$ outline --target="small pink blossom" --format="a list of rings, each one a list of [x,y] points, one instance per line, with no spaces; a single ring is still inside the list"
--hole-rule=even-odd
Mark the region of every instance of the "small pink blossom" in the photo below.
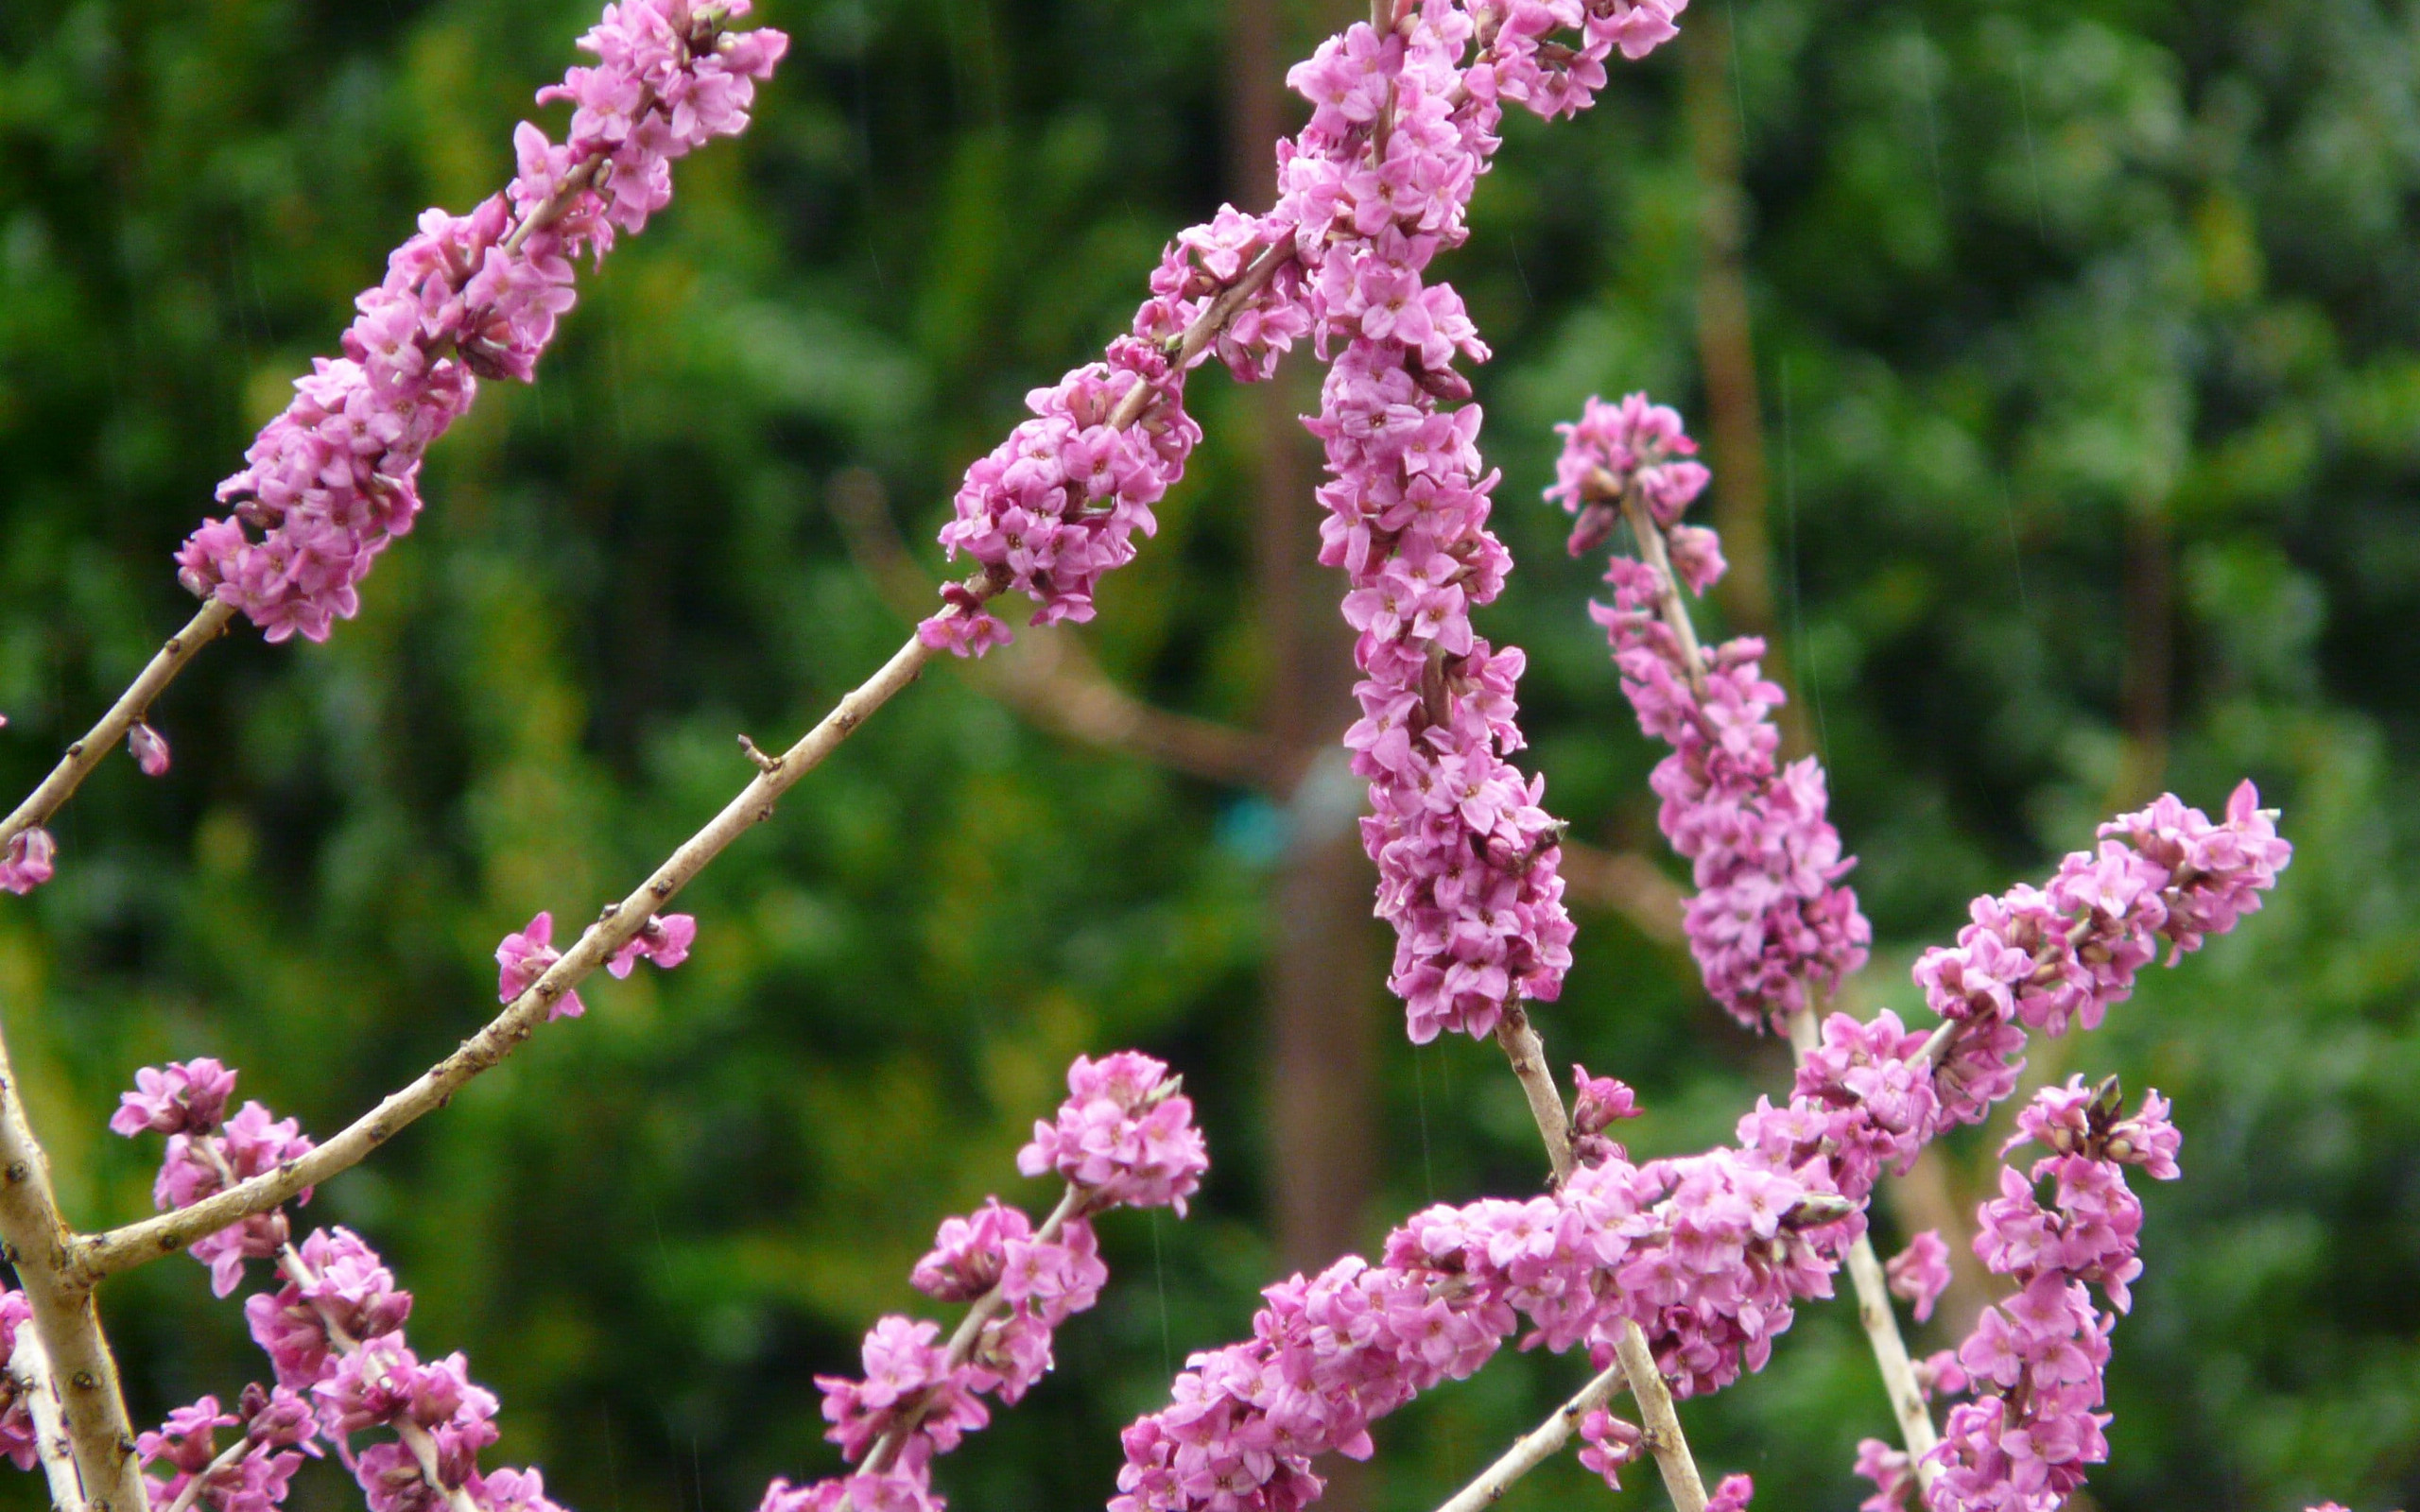
[[[168,741],[146,722],[136,721],[127,731],[128,749],[144,775],[155,778],[164,777],[170,769],[171,756]]]
[[[50,880],[54,874],[57,845],[47,829],[36,825],[12,836],[0,849],[0,889],[22,897]]]
[[[524,930],[508,935],[494,953],[499,968],[499,1002],[511,1003],[532,988],[562,957],[562,953],[553,948],[551,912],[540,911]],[[549,1007],[548,1021],[582,1016],[584,1007],[576,991],[566,991]]]
[[[698,932],[695,917],[681,913],[649,917],[637,935],[614,953],[606,967],[615,978],[628,978],[639,959],[648,959],[661,969],[670,970],[685,962]]]
[[[235,1074],[212,1057],[199,1057],[191,1061],[137,1070],[135,1091],[121,1093],[121,1106],[109,1121],[111,1129],[130,1138],[143,1132],[210,1134],[218,1128],[235,1084]]]
[[[1919,1323],[1928,1320],[1940,1297],[1949,1284],[1948,1247],[1937,1230],[1926,1229],[1914,1234],[1907,1247],[1889,1262],[1886,1267],[1890,1291],[1912,1303],[1914,1317]]]

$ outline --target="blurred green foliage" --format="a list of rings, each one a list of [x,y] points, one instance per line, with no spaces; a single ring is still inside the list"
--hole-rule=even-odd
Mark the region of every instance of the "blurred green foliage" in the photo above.
[[[2167,586],[2163,781],[2207,807],[2250,771],[2300,850],[2273,906],[2054,1058],[2170,1092],[2187,1134],[2185,1180],[2150,1194],[2149,1277],[2118,1333],[2107,1508],[2390,1506],[2420,1493],[2420,877],[2412,863],[2420,747],[2420,10],[2360,0],[2011,3],[1700,0],[1728,24],[1782,622],[1880,936],[1871,996],[1907,1008],[1906,958],[1956,927],[1967,896],[2039,873],[2148,773],[2126,737],[2129,581]],[[0,911],[0,1005],[74,1218],[97,1225],[147,1211],[150,1158],[100,1129],[134,1065],[206,1052],[244,1068],[246,1091],[328,1131],[485,1020],[496,938],[544,906],[574,919],[630,884],[745,776],[732,735],[798,730],[903,634],[842,548],[822,496],[840,468],[871,466],[923,541],[959,468],[1014,421],[1020,399],[1117,329],[1162,239],[1218,202],[1224,15],[1216,0],[771,0],[799,44],[748,137],[685,162],[674,208],[591,279],[536,387],[495,386],[431,459],[428,513],[328,645],[216,647],[158,712],[179,761],[164,783],[112,759],[63,816],[60,882]],[[965,1512],[1099,1504],[1124,1418],[1153,1404],[1184,1352],[1236,1335],[1269,1275],[1255,1004],[1268,938],[1266,817],[1236,795],[1035,734],[946,671],[898,701],[687,895],[704,931],[692,966],[595,989],[587,1021],[556,1028],[307,1210],[364,1228],[418,1295],[416,1344],[463,1349],[506,1402],[504,1452],[585,1512],[750,1506],[769,1476],[827,1470],[810,1375],[844,1366],[942,1214],[994,1192],[1035,1202],[1010,1156],[1071,1054],[1139,1043],[1176,1060],[1199,1097],[1218,1166],[1194,1219],[1110,1223],[1111,1297],[1062,1336],[1059,1376],[947,1465],[944,1488]],[[589,17],[585,0],[72,0],[0,7],[0,793],[18,794],[185,614],[167,555],[423,204],[469,205],[509,172],[509,130]],[[1579,123],[1517,122],[1451,267],[1500,356],[1479,378],[1518,577],[1483,628],[1529,648],[1533,756],[1582,836],[1651,842],[1648,765],[1538,489],[1580,398],[1645,387],[1701,414],[1694,318],[1700,203],[1674,49],[1630,69]],[[1210,438],[1143,559],[1109,585],[1090,644],[1124,683],[1172,708],[1248,723],[1266,670],[1249,585],[1254,413],[1210,374],[1195,398]],[[1591,917],[1549,1045],[1640,1085],[1651,1153],[1718,1141],[1785,1063],[1725,1027],[1682,963],[1615,919]],[[1709,1468],[1752,1469],[1773,1504],[1852,1505],[1851,1446],[1889,1421],[1853,1323],[1841,1306],[1806,1309],[1767,1375],[1688,1413]],[[1494,1050],[1388,1037],[1379,1228],[1413,1205],[1533,1182],[1534,1142]],[[1515,1359],[1390,1423],[1370,1493],[1389,1512],[1426,1508],[1578,1379],[1575,1362]],[[237,1314],[177,1263],[114,1282],[107,1297],[143,1418],[258,1372]],[[1565,1463],[1514,1493],[1525,1506],[1603,1495]],[[1298,53],[1351,11],[1327,4],[1288,14]],[[322,1471],[301,1504],[340,1505],[351,1487]]]

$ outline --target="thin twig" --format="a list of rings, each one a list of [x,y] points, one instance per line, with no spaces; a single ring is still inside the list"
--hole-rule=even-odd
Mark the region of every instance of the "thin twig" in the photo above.
[[[4,1044],[0,1043],[0,1239],[32,1309],[32,1325],[59,1392],[60,1413],[89,1512],[145,1512],[148,1505],[116,1366],[92,1297],[92,1277],[75,1263],[74,1237],[60,1218],[46,1155],[30,1128]]]
[[[21,1397],[26,1400],[34,1430],[35,1449],[49,1486],[54,1512],[83,1512],[85,1498],[69,1440],[66,1436],[57,1387],[36,1329],[19,1328],[8,1369]]]
[[[1560,1452],[1574,1435],[1582,1417],[1602,1405],[1625,1381],[1625,1366],[1618,1362],[1599,1374],[1533,1430],[1525,1435],[1485,1470],[1438,1508],[1436,1512],[1480,1512],[1500,1499],[1512,1483]]]
[[[524,1042],[562,1000],[636,936],[662,907],[740,835],[772,816],[778,799],[821,763],[873,713],[917,679],[936,652],[912,635],[873,676],[855,690],[662,864],[649,879],[587,930],[568,952],[491,1022],[431,1069],[309,1153],[185,1207],[98,1234],[66,1240],[68,1272],[79,1285],[180,1250],[197,1239],[275,1206],[356,1164],[406,1125],[443,1105],[468,1081],[495,1065]],[[1180,370],[1215,339],[1219,329],[1292,254],[1281,245],[1262,253],[1232,287],[1206,305],[1179,341],[1172,360]],[[1109,421],[1121,427],[1136,422],[1158,387],[1138,384]],[[963,585],[978,605],[997,593],[1002,585],[979,574]]]
[[[1699,1469],[1690,1452],[1668,1389],[1643,1332],[1632,1321],[1616,1344],[1617,1356],[1638,1402],[1644,1439],[1656,1460],[1676,1512],[1705,1512],[1707,1495]],[[1641,1391],[1641,1383],[1650,1383],[1650,1389]]]
[[[216,599],[204,604],[184,627],[169,638],[111,708],[82,738],[70,745],[58,765],[0,825],[0,848],[24,832],[46,823],[134,723],[146,717],[154,700],[206,644],[223,632],[236,611],[233,606]]]

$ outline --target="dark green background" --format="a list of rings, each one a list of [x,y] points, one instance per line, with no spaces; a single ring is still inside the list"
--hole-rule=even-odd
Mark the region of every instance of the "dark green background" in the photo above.
[[[2187,1177],[2149,1194],[2148,1276],[2118,1334],[2105,1507],[2299,1508],[2325,1494],[2376,1512],[2420,1495],[2420,919],[2412,804],[2420,758],[2420,10],[2352,0],[2020,4],[1700,0],[1734,38],[1714,64],[1744,151],[1743,229],[1769,468],[1776,610],[1880,941],[1868,998],[1908,1005],[1907,959],[1957,926],[1967,896],[2036,875],[2151,780],[2213,809],[2246,771],[2283,807],[2298,857],[2273,906],[2058,1056],[2176,1098]],[[825,497],[841,469],[872,467],[921,547],[961,466],[1012,423],[1022,398],[1119,329],[1163,239],[1222,198],[1227,16],[1217,0],[774,0],[797,44],[749,135],[682,164],[675,206],[592,278],[534,389],[495,385],[429,462],[429,510],[328,645],[216,647],[159,711],[179,760],[164,783],[111,760],[62,817],[60,879],[29,902],[0,900],[0,1004],[73,1218],[98,1225],[147,1211],[151,1160],[101,1126],[136,1064],[209,1052],[244,1069],[244,1091],[328,1132],[485,1020],[497,937],[543,906],[576,920],[620,893],[745,777],[733,734],[787,739],[903,635],[840,542]],[[1010,1158],[1073,1052],[1139,1044],[1176,1061],[1198,1096],[1216,1166],[1195,1217],[1110,1220],[1111,1294],[1061,1336],[1059,1376],[945,1465],[943,1489],[966,1512],[1094,1507],[1111,1492],[1119,1423],[1159,1400],[1184,1352],[1238,1335],[1271,1260],[1259,1009],[1277,813],[1258,799],[1043,735],[947,671],[906,695],[687,895],[702,932],[691,965],[615,985],[308,1210],[368,1232],[417,1294],[416,1346],[464,1349],[506,1402],[500,1463],[534,1462],[580,1512],[752,1508],[767,1478],[829,1470],[810,1375],[844,1366],[941,1216],[991,1192],[1039,1203]],[[510,171],[509,130],[594,14],[575,0],[68,0],[0,5],[0,794],[17,795],[190,610],[167,558],[422,205],[468,206]],[[1481,629],[1528,647],[1530,759],[1582,837],[1654,850],[1649,765],[1539,488],[1580,399],[1644,387],[1703,416],[1696,324],[1704,201],[1675,48],[1630,68],[1578,123],[1512,122],[1465,249],[1444,261],[1500,355],[1478,378],[1516,578]],[[1120,682],[1167,707],[1249,724],[1270,670],[1249,568],[1260,411],[1212,371],[1194,389],[1208,442],[1085,639]],[[1548,1041],[1640,1086],[1648,1152],[1703,1146],[1786,1073],[1707,1006],[1685,959],[1592,911]],[[1770,1506],[1851,1506],[1850,1447],[1889,1418],[1845,1308],[1809,1308],[1764,1376],[1686,1414],[1710,1470],[1751,1469]],[[1371,1236],[1412,1206],[1533,1183],[1534,1141],[1495,1051],[1460,1041],[1415,1051],[1387,1032]],[[1577,1362],[1512,1357],[1385,1426],[1371,1505],[1423,1512],[1579,1377]],[[141,1418],[261,1373],[237,1313],[181,1262],[116,1281],[105,1296]],[[1515,1491],[1512,1506],[1599,1504],[1568,1462]],[[1350,14],[1288,0],[1288,58]],[[1952,1152],[1961,1182],[1988,1171],[1981,1139]],[[323,1468],[299,1505],[354,1499]]]

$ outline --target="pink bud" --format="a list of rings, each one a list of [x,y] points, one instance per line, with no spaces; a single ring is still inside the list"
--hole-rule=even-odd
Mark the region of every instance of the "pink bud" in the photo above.
[[[171,752],[167,741],[147,723],[138,721],[130,728],[127,733],[127,747],[145,775],[155,778],[164,776],[170,768]]]

